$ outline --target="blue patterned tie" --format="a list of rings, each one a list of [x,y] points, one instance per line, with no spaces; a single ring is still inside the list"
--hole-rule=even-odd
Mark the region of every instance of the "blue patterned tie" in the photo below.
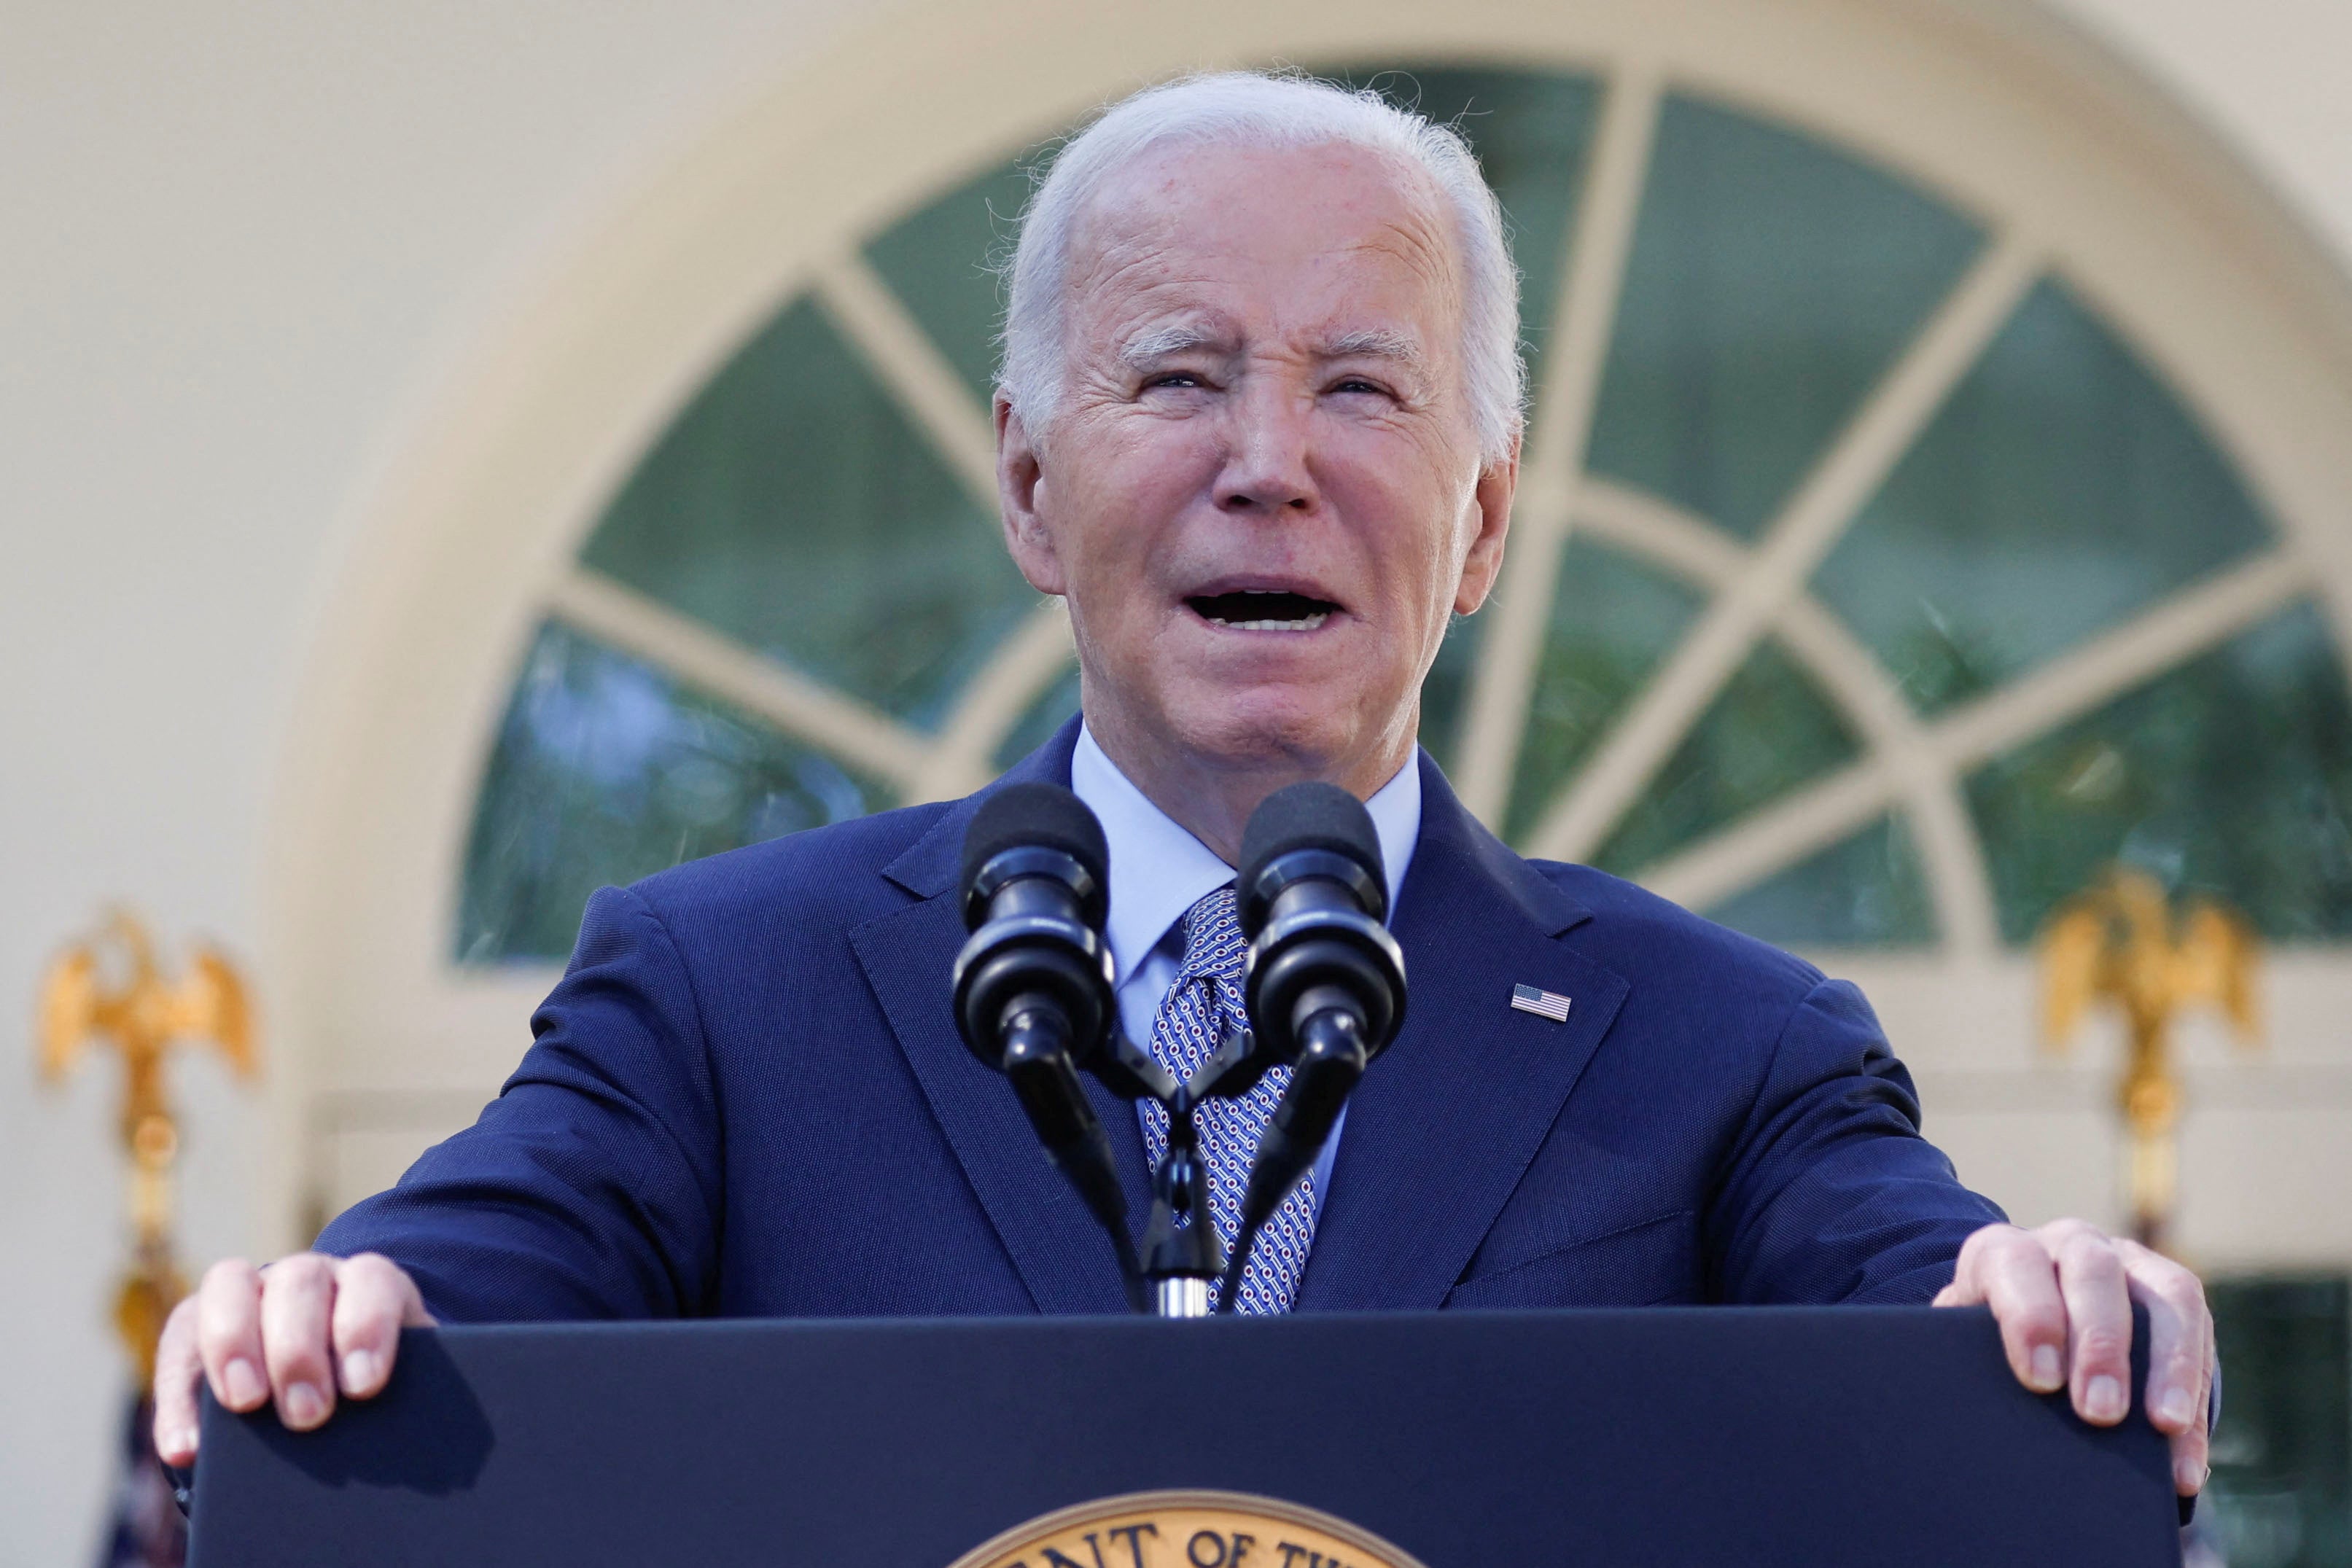
[[[1187,1077],[1233,1032],[1247,1027],[1242,979],[1245,946],[1238,925],[1234,889],[1229,884],[1203,896],[1181,917],[1184,948],[1179,972],[1156,1016],[1149,1049],[1181,1079]],[[1238,1228],[1251,1160],[1291,1075],[1288,1068],[1276,1067],[1239,1099],[1211,1099],[1195,1113],[1198,1136],[1209,1179],[1209,1211],[1223,1241],[1230,1248]],[[1294,1301],[1316,1225],[1312,1172],[1288,1195],[1262,1229],[1239,1285],[1239,1312],[1264,1315],[1289,1311]],[[1155,1170],[1168,1153],[1168,1121],[1161,1106],[1146,1104],[1146,1144]]]

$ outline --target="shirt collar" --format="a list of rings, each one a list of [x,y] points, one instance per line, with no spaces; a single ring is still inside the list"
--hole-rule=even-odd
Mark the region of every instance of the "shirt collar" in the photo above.
[[[1105,754],[1088,730],[1082,727],[1071,761],[1071,788],[1100,821],[1109,848],[1111,900],[1105,932],[1123,984],[1182,915],[1202,896],[1234,879],[1234,869],[1160,809]],[[1419,836],[1423,806],[1417,753],[1366,804],[1378,836],[1393,909]]]

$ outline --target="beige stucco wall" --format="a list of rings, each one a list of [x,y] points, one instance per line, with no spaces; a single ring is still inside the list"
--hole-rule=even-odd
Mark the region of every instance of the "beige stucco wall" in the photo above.
[[[467,364],[467,357],[604,215],[718,119],[827,39],[845,0],[665,0],[662,5],[408,2],[396,7],[229,4],[98,7],[16,0],[0,16],[0,1565],[73,1562],[89,1552],[109,1465],[117,1362],[101,1318],[119,1250],[110,1071],[96,1065],[57,1094],[34,1090],[23,1033],[36,975],[56,943],[112,897],[133,898],[167,934],[211,933],[250,956],[266,950],[271,830],[299,684],[383,476]],[[2352,271],[2352,109],[2336,67],[2352,52],[2352,9],[2327,0],[2052,0],[2079,28],[2180,101]],[[205,1064],[187,1070],[190,1251],[210,1256],[257,1244],[272,1165],[259,1107]]]
[[[2182,106],[2280,197],[2339,260],[2352,259],[2352,102],[2344,91],[2343,67],[2352,37],[2352,11],[2333,0],[2059,0],[2047,5]]]

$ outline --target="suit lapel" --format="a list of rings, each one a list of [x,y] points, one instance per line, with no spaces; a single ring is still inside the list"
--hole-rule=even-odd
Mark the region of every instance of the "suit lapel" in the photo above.
[[[974,1059],[961,1039],[950,1009],[948,973],[966,935],[954,883],[961,838],[985,790],[953,806],[883,873],[921,901],[866,922],[850,932],[851,944],[932,1112],[993,1228],[1041,1312],[1122,1312],[1126,1308],[1114,1252],[1081,1201],[1044,1155],[1009,1083]],[[1149,1195],[1144,1153],[1134,1111],[1087,1080],[1089,1091],[1110,1135],[1137,1227]],[[1074,719],[1053,740],[999,780],[1045,779],[1066,785],[1077,727]]]
[[[1555,937],[1590,916],[1538,872],[1495,840],[1466,813],[1426,756],[1423,757],[1423,827],[1393,927],[1406,956],[1409,998],[1406,1023],[1353,1094],[1297,1305],[1301,1310],[1431,1309],[1441,1304],[1509,1197],[1611,1024],[1629,988],[1621,977],[1577,956]],[[1509,1008],[1513,985],[1527,982],[1572,998],[1565,1024]]]

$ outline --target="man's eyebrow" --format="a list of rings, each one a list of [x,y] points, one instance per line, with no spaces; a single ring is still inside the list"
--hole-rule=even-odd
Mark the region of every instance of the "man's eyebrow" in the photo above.
[[[1144,329],[1119,346],[1118,360],[1133,370],[1167,357],[1197,349],[1224,347],[1226,340],[1213,329],[1199,324],[1174,324]]]
[[[1328,360],[1367,357],[1395,360],[1417,371],[1426,368],[1426,358],[1416,340],[1405,333],[1376,329],[1345,333],[1329,340],[1319,348],[1319,357]]]

